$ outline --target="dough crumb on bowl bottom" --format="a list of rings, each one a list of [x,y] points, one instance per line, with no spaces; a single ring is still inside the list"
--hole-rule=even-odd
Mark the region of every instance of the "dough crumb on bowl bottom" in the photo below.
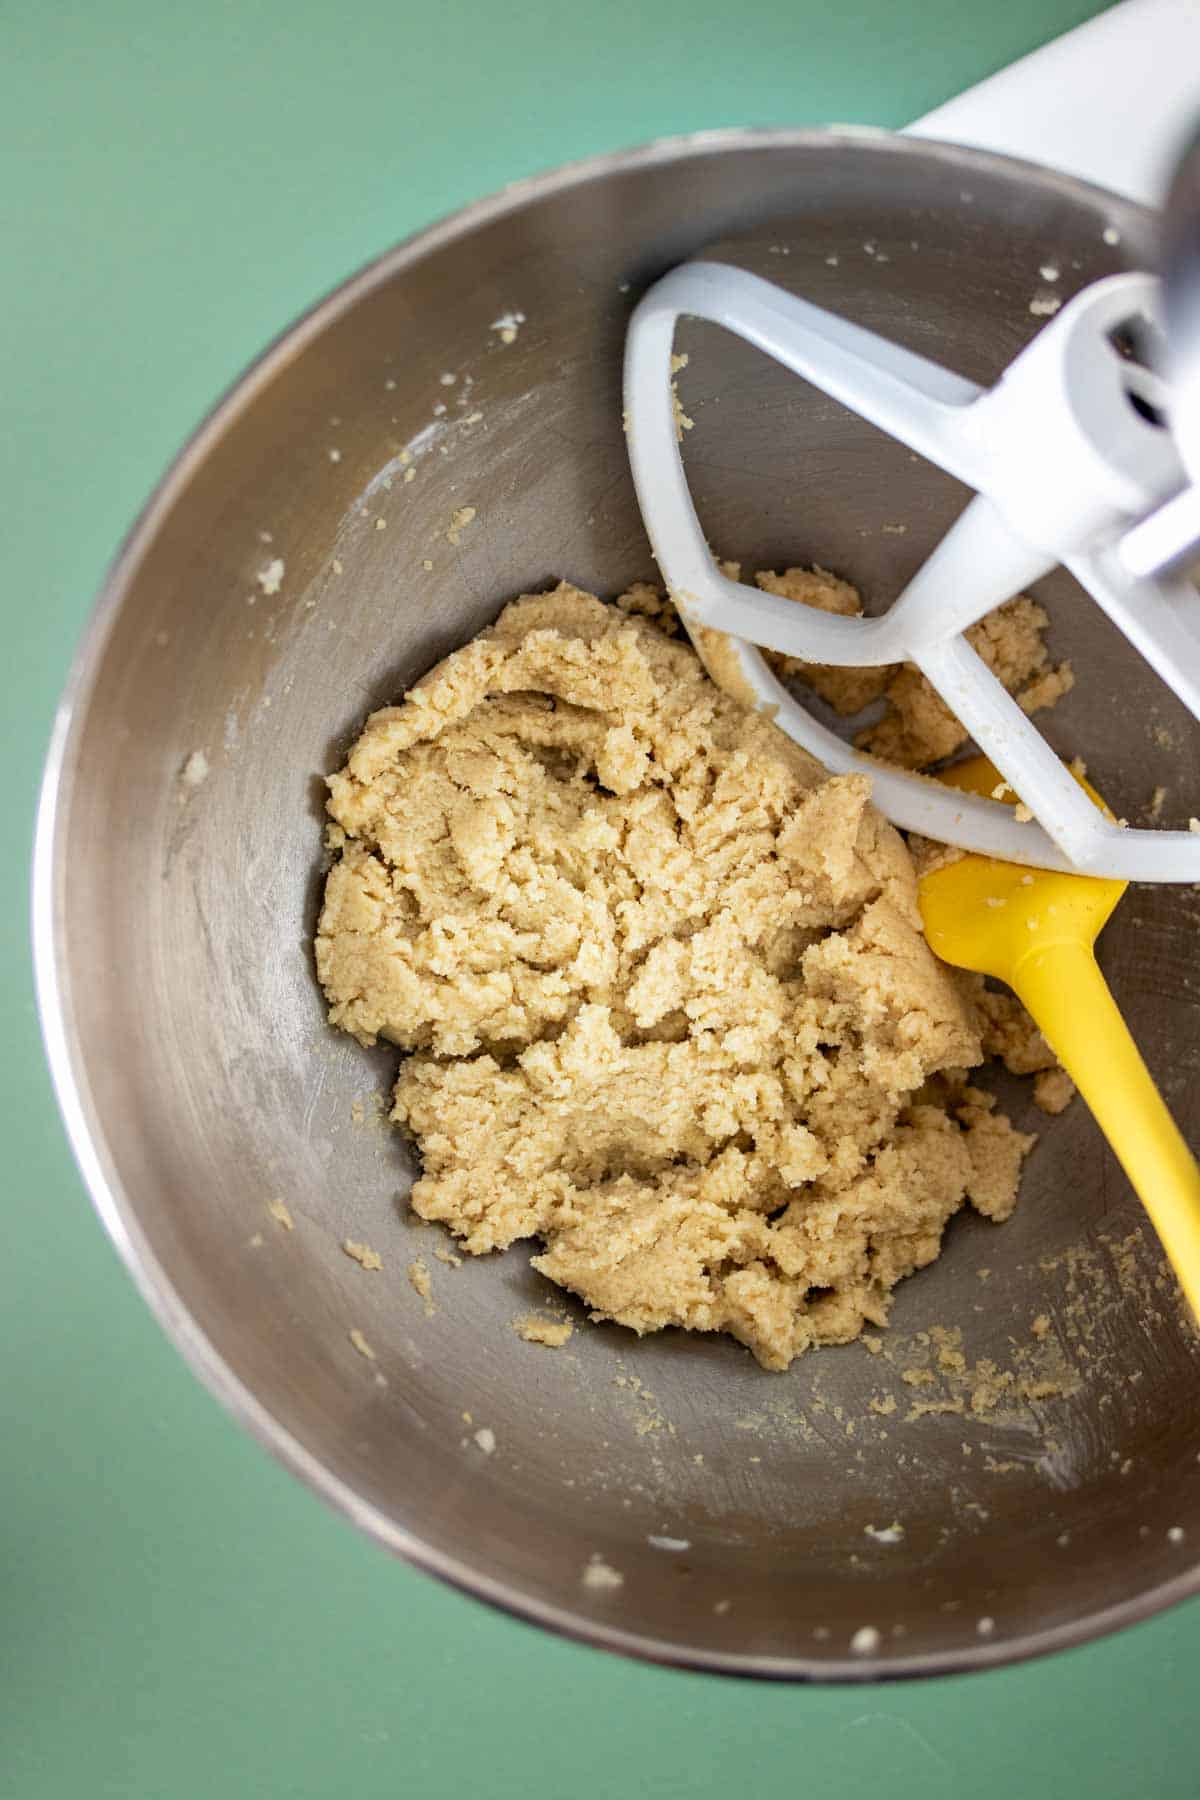
[[[677,630],[669,602],[640,585],[611,605],[568,584],[511,602],[491,629],[440,663],[396,706],[374,713],[329,790],[333,851],[315,952],[333,1023],[368,1045],[383,1037],[404,1049],[392,1118],[414,1134],[424,1166],[410,1203],[477,1255],[536,1238],[535,1267],[604,1317],[644,1334],[669,1326],[731,1333],[768,1369],[784,1369],[808,1346],[844,1343],[887,1321],[892,1288],[938,1256],[946,1223],[966,1203],[996,1222],[1009,1217],[1032,1136],[1018,1132],[966,1073],[993,1053],[1023,1074],[1053,1068],[1053,1058],[1013,1000],[941,965],[922,937],[912,858],[898,833],[873,809],[866,777],[832,777],[770,722],[718,689]]]

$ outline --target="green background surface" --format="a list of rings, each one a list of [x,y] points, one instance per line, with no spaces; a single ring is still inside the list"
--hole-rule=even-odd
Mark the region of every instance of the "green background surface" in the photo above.
[[[94,1221],[60,1131],[39,1046],[28,965],[25,882],[39,764],[71,650],[111,552],[162,467],[220,390],[281,325],[357,265],[430,218],[526,172],[656,135],[727,123],[903,122],[1097,9],[1083,0],[750,0],[624,0],[583,8],[553,0],[395,0],[344,6],[265,0],[174,9],[140,0],[6,4],[0,5],[3,483],[0,786],[10,863],[0,920],[0,1102],[4,1115],[0,1421],[0,1794],[23,1800],[92,1796],[518,1796],[786,1794],[918,1796],[1200,1796],[1199,1605],[1053,1662],[965,1680],[840,1692],[763,1687],[640,1667],[540,1635],[388,1561],[276,1468],[197,1385],[152,1323]]]

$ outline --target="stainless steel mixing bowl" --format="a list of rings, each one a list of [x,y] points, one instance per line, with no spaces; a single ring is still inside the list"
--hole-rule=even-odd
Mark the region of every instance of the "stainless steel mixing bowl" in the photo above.
[[[521,1342],[510,1321],[545,1294],[522,1249],[453,1269],[434,1258],[440,1235],[404,1216],[413,1155],[378,1114],[397,1056],[366,1052],[326,1028],[310,948],[320,889],[323,788],[365,715],[491,619],[506,596],[565,577],[607,593],[653,572],[625,464],[619,381],[623,328],[640,289],[683,256],[714,249],[986,382],[1039,326],[1038,296],[1069,294],[1100,274],[1154,260],[1152,220],[1111,196],[1008,161],[870,133],[720,133],[596,161],[524,183],[425,232],[352,280],[280,339],[202,426],[150,502],[112,572],[76,664],[53,742],[36,854],[36,953],[50,1054],[72,1140],[101,1214],[152,1307],[204,1381],[283,1461],[390,1550],[529,1619],[652,1658],[744,1673],[831,1678],[966,1669],[1068,1644],[1150,1612],[1200,1586],[1200,1390],[1196,1345],[1149,1242],[1126,1184],[1080,1106],[1051,1122],[1010,1101],[1043,1129],[1013,1222],[955,1221],[941,1262],[902,1287],[884,1350],[824,1350],[767,1375],[733,1342],[581,1325],[557,1352]],[[724,334],[695,328],[684,385],[691,475],[713,543],[754,566],[817,559],[859,582],[875,605],[892,597],[963,501],[955,485]],[[1054,719],[1058,747],[1083,754],[1118,812],[1140,817],[1162,783],[1168,820],[1197,809],[1200,744],[1189,719],[1063,577],[1046,583],[1057,651],[1075,656],[1081,685]],[[1200,1129],[1194,892],[1132,892],[1104,941],[1110,978],[1186,1130]],[[1021,1383],[998,1409],[973,1402],[982,1358]],[[931,1325],[960,1327],[968,1376],[931,1354]],[[340,1250],[346,1236],[377,1247],[386,1269],[367,1275]],[[431,1317],[403,1273],[418,1253],[433,1272]],[[1038,1360],[1058,1344],[1065,1375],[1057,1383]],[[278,1197],[295,1218],[288,1232],[265,1209]]]

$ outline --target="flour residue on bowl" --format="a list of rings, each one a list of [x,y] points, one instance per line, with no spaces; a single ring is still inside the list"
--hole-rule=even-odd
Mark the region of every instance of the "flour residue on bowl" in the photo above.
[[[202,749],[196,749],[189,754],[183,765],[180,778],[185,787],[195,789],[201,786],[208,777],[210,770],[208,757]]]
[[[609,1564],[599,1552],[593,1554],[585,1565],[581,1577],[584,1587],[595,1592],[612,1592],[624,1586],[624,1576]]]
[[[285,563],[282,557],[274,557],[260,568],[256,576],[257,583],[263,595],[269,597],[278,594],[282,585],[285,573]]]
[[[489,329],[498,335],[501,343],[506,346],[510,346],[516,342],[522,325],[527,321],[524,311],[510,310],[493,321]]]

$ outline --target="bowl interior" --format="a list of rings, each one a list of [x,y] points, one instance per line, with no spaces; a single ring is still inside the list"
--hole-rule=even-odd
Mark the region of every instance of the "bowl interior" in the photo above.
[[[102,1208],[157,1305],[213,1382],[291,1460],[392,1547],[535,1617],[652,1654],[747,1670],[834,1675],[969,1666],[1065,1641],[1158,1604],[1193,1585],[1200,1443],[1197,1343],[1131,1192],[1081,1106],[1043,1120],[1019,1083],[1004,1090],[1016,1118],[1041,1132],[1012,1222],[954,1221],[940,1262],[902,1287],[881,1349],[823,1350],[772,1376],[732,1342],[588,1325],[553,1352],[519,1340],[511,1321],[548,1294],[522,1249],[455,1267],[437,1259],[450,1241],[406,1214],[414,1157],[384,1117],[397,1054],[364,1051],[326,1027],[310,947],[322,879],[323,776],[338,766],[365,715],[490,620],[508,596],[565,577],[605,594],[654,571],[630,485],[621,426],[620,361],[624,324],[641,288],[681,256],[712,249],[986,382],[1038,328],[1043,265],[1057,266],[1056,295],[1154,257],[1146,216],[1077,185],[963,152],[870,138],[775,133],[660,147],[522,187],[396,252],[325,305],[258,366],[192,444],[135,533],[82,655],[48,840],[47,933],[59,1074]],[[964,502],[957,486],[720,330],[684,332],[688,469],[712,543],[752,567],[816,560],[860,583],[872,607],[890,600]],[[1200,732],[1064,575],[1044,583],[1055,653],[1074,657],[1079,684],[1049,728],[1063,754],[1081,753],[1117,812],[1140,821],[1162,784],[1165,823],[1197,810]],[[1200,1129],[1194,891],[1131,890],[1104,938],[1101,960],[1185,1133]],[[341,1251],[347,1237],[378,1249],[384,1270],[368,1274]],[[405,1278],[418,1255],[433,1275],[428,1305]],[[961,1332],[958,1358],[929,1335],[934,1326]],[[880,1635],[869,1659],[850,1648],[864,1626]]]

